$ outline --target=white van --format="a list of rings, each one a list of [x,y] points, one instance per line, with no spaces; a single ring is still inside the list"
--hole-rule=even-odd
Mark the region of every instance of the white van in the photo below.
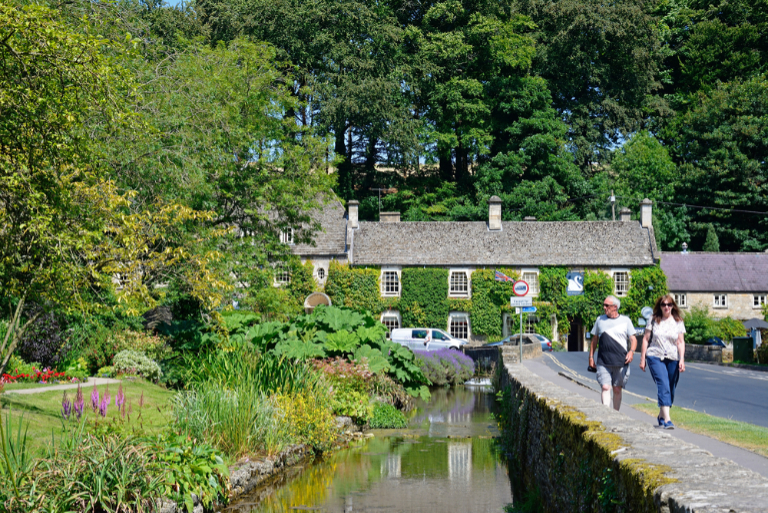
[[[392,341],[405,346],[413,350],[432,351],[448,348],[458,350],[462,346],[467,345],[466,341],[458,339],[452,337],[443,330],[431,328],[399,328],[392,330],[391,337]]]

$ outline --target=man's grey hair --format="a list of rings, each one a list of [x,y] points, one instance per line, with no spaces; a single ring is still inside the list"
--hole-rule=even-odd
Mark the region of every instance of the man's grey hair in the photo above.
[[[620,308],[620,300],[616,297],[612,295],[610,295],[605,298],[609,300],[616,306],[617,310]]]

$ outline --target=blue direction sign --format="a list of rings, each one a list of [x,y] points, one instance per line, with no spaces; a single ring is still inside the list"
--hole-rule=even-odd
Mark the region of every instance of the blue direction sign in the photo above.
[[[523,307],[522,309],[522,313],[535,313],[537,310],[537,308],[533,306],[529,306],[527,307]]]

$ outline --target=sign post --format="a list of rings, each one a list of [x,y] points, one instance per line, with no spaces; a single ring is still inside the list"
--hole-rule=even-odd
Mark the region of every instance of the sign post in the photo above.
[[[532,298],[528,297],[519,297],[522,296],[526,296],[530,290],[528,283],[522,280],[518,280],[513,285],[513,292],[517,298],[514,297],[510,299],[511,306],[530,307],[532,306]],[[520,359],[519,362],[522,366],[523,354],[523,326],[522,322],[523,316],[523,310],[526,308],[520,308],[520,327],[519,350]]]

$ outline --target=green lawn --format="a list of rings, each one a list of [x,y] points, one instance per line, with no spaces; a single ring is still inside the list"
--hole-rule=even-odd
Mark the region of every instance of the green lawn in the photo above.
[[[118,390],[118,384],[108,385],[111,399],[106,419],[93,412],[90,405],[90,397],[93,387],[82,388],[85,401],[85,416],[88,423],[105,422],[125,422],[128,427],[150,434],[159,433],[169,424],[171,412],[170,399],[174,392],[142,380],[122,382],[126,400],[126,412],[130,404],[132,411],[129,420],[122,421],[115,405],[115,400]],[[17,426],[18,419],[23,415],[24,423],[29,425],[28,438],[35,449],[42,449],[51,442],[52,435],[57,438],[63,431],[64,427],[61,414],[63,391],[55,391],[30,394],[13,394],[6,391],[0,397],[0,404],[2,408],[3,424],[10,409],[12,422]],[[70,400],[75,400],[76,389],[65,391]],[[97,387],[101,398],[107,388],[107,384]],[[144,395],[143,407],[139,410],[139,402],[142,391]],[[77,422],[70,420],[70,424]]]
[[[747,423],[714,416],[683,408],[674,407],[671,411],[671,417],[675,425],[695,433],[702,434],[751,451],[768,458],[768,428]],[[632,405],[636,408],[654,417],[658,416],[658,406],[654,403],[649,402]]]

